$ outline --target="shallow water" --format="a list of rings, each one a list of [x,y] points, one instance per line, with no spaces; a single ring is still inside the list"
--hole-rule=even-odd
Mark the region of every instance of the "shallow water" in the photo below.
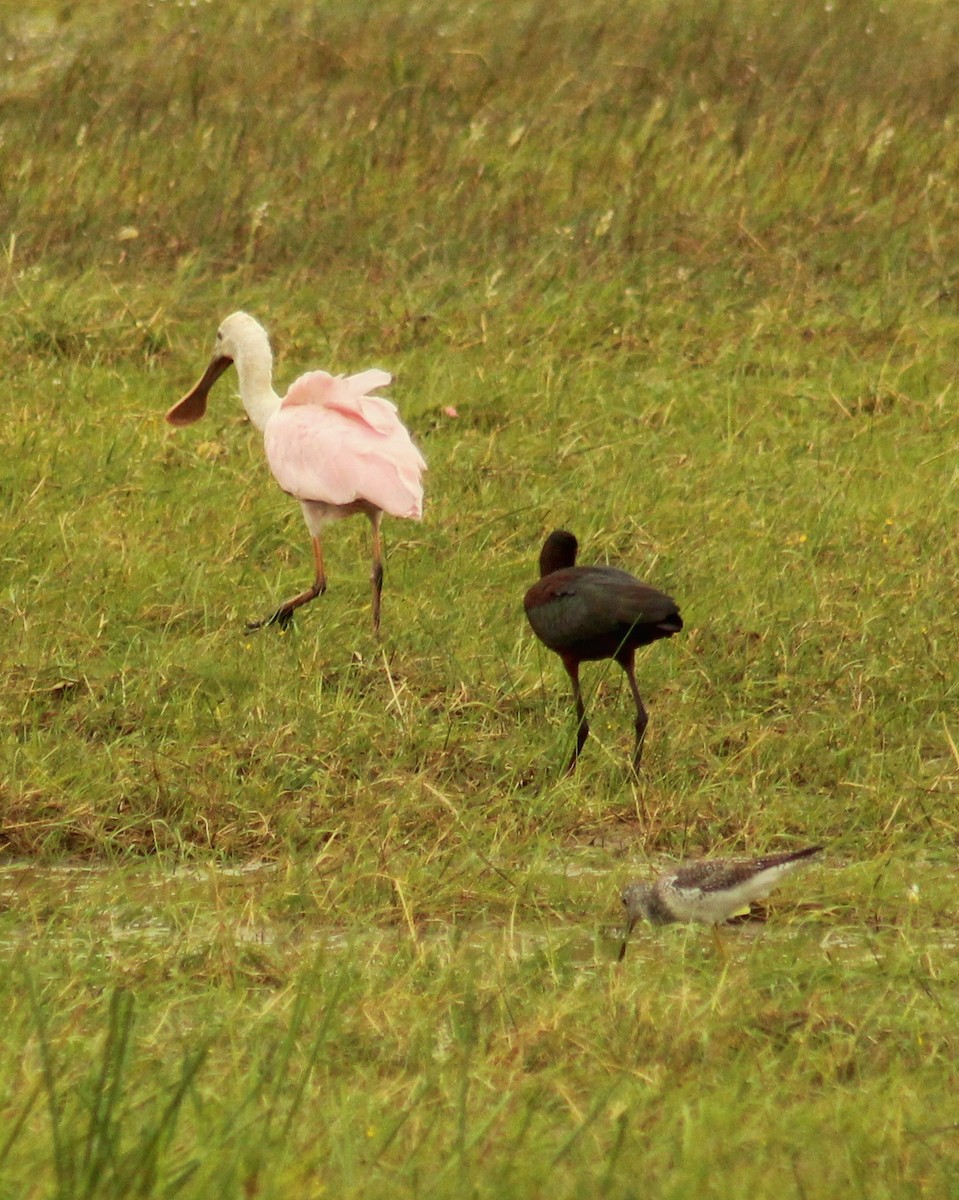
[[[300,909],[292,916],[284,916],[283,896],[301,890],[277,864],[258,860],[242,864],[168,866],[152,861],[130,867],[82,863],[38,864],[32,860],[0,862],[0,946],[9,950],[40,934],[55,941],[87,934],[105,948],[137,940],[154,943],[225,938],[237,944],[289,948],[315,946],[346,952],[361,942],[407,943],[412,935],[405,925],[359,924],[343,913],[337,922],[318,909],[314,917]],[[604,908],[599,902],[594,920],[541,917],[538,923],[511,920],[494,923],[487,918],[470,925],[434,919],[417,926],[414,939],[422,945],[453,938],[458,946],[489,947],[520,957],[562,944],[565,957],[588,960],[616,958],[624,934],[613,903]],[[773,921],[748,919],[722,929],[722,943],[732,954],[759,939],[781,942],[800,936],[815,942],[826,956],[852,962],[873,957],[877,937],[899,932],[895,926],[878,931],[862,923],[849,923],[827,909],[816,909],[797,900],[794,910],[784,901]],[[700,927],[670,926],[653,931],[640,924],[629,941],[629,958],[643,953],[642,947],[683,942],[712,954],[711,935]],[[557,879],[593,878],[612,881],[605,898],[615,895],[617,869],[608,863],[556,861]],[[920,941],[953,950],[959,941],[952,922],[944,927],[923,925]],[[911,916],[920,902],[921,889],[913,884],[904,898],[903,910]]]

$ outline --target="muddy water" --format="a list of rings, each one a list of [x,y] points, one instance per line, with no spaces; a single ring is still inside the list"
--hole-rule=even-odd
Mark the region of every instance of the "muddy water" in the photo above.
[[[594,919],[547,914],[522,922],[515,911],[502,921],[479,919],[471,926],[437,919],[417,922],[414,936],[403,919],[387,925],[365,922],[349,912],[324,912],[311,898],[307,871],[259,861],[237,866],[191,866],[174,868],[154,862],[131,866],[75,864],[41,865],[31,861],[0,862],[0,948],[10,950],[39,937],[54,945],[77,939],[120,951],[123,946],[216,940],[292,951],[318,945],[335,952],[376,944],[386,949],[414,939],[423,944],[451,938],[457,947],[485,948],[520,958],[561,944],[563,957],[586,962],[615,957],[622,938],[610,869],[568,864],[556,874],[571,879],[595,875],[600,899]],[[612,905],[603,913],[603,901]]]
[[[0,944],[16,943],[25,935],[43,930],[46,936],[67,936],[82,926],[102,938],[119,940],[132,937],[164,939],[207,925],[211,930],[228,921],[237,940],[270,940],[281,932],[283,926],[250,919],[250,906],[257,908],[278,875],[274,865],[254,862],[240,867],[166,869],[154,864],[125,868],[83,864],[40,865],[31,861],[10,861],[0,864]]]
[[[54,943],[84,936],[101,944],[227,938],[234,943],[291,948],[320,944],[331,950],[355,948],[359,939],[395,944],[411,939],[406,925],[379,927],[352,919],[349,913],[330,914],[312,905],[305,872],[258,860],[240,865],[169,866],[152,861],[130,867],[78,864],[38,865],[35,861],[0,861],[0,947],[11,950],[39,936]],[[516,914],[504,922],[478,921],[470,928],[455,927],[456,944],[489,945],[522,957],[564,940],[568,956],[589,960],[614,958],[623,938],[616,902],[617,870],[604,863],[579,860],[555,863],[558,879],[596,878],[596,911],[541,916],[538,923],[519,921]],[[866,926],[847,911],[844,915],[801,902],[783,901],[775,921],[748,921],[723,931],[723,942],[731,950],[744,949],[755,940],[787,941],[797,936],[816,942],[827,957],[851,962],[872,956],[877,938],[888,940],[905,933],[899,920],[918,914],[919,899],[909,894],[885,930]],[[630,957],[643,953],[642,946],[685,941],[708,952],[709,937],[702,928],[672,927],[651,931],[637,927],[630,942]],[[959,941],[951,924],[946,928],[924,928],[916,934],[918,943],[953,950]],[[454,926],[436,919],[416,927],[417,942],[449,937]]]

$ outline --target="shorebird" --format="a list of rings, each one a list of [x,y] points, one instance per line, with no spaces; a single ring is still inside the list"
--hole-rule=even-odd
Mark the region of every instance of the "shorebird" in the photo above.
[[[681,922],[698,922],[712,926],[717,945],[722,950],[717,931],[717,926],[748,906],[751,901],[763,898],[789,874],[823,850],[821,845],[805,849],[753,858],[729,858],[689,862],[649,883],[632,882],[622,891],[622,902],[626,909],[627,923],[619,956],[620,961],[625,956],[627,940],[635,924],[643,916],[654,925]]]
[[[326,523],[358,513],[366,514],[372,524],[372,619],[374,631],[379,628],[383,574],[380,522],[383,513],[418,520],[422,515],[422,473],[427,467],[391,401],[369,393],[390,383],[393,376],[376,368],[346,377],[315,371],[299,376],[282,399],[272,388],[272,354],[266,330],[250,315],[238,311],[224,319],[217,332],[215,353],[199,382],[166,413],[166,420],[176,426],[188,425],[204,415],[209,389],[232,363],[238,370],[241,401],[253,425],[264,434],[265,451],[271,471],[282,489],[299,500],[312,541],[315,575],[312,586],[284,603],[266,619],[249,622],[249,630],[272,624],[287,627],[295,610],[322,594],[327,588],[321,536]]]
[[[540,580],[527,591],[524,600],[526,614],[535,634],[547,647],[559,655],[571,680],[577,717],[576,743],[566,773],[573,772],[589,733],[579,678],[580,663],[613,658],[625,671],[636,707],[635,744],[632,761],[633,770],[639,770],[648,718],[635,680],[634,659],[637,648],[681,631],[683,623],[676,603],[668,596],[622,570],[609,566],[576,567],[578,543],[573,533],[560,529],[548,535],[539,557]]]

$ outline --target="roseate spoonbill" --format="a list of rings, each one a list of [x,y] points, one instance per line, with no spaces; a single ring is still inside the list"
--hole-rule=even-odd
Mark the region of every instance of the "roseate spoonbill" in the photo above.
[[[165,414],[168,422],[179,427],[203,417],[210,388],[232,363],[237,369],[242,403],[252,423],[263,432],[267,461],[280,487],[299,501],[312,541],[316,575],[311,587],[288,600],[267,618],[247,624],[250,630],[274,623],[286,628],[295,610],[322,594],[327,588],[321,536],[325,523],[360,512],[372,522],[372,617],[374,630],[379,629],[383,572],[380,527],[382,513],[420,520],[423,494],[421,477],[426,465],[390,400],[369,393],[390,383],[392,375],[375,368],[345,378],[317,370],[298,377],[282,400],[272,388],[272,355],[267,332],[254,318],[240,311],[225,318],[217,331],[215,353],[199,382]]]
[[[637,687],[633,666],[636,648],[677,633],[684,626],[676,603],[668,596],[613,566],[575,567],[578,545],[574,535],[562,529],[550,533],[543,546],[539,561],[541,577],[525,594],[524,607],[533,631],[544,644],[559,655],[571,681],[578,722],[575,747],[566,773],[573,771],[589,733],[579,679],[579,669],[581,662],[613,658],[625,671],[636,707],[635,746],[632,762],[635,771],[639,768],[648,718]]]
[[[689,862],[662,876],[650,884],[635,882],[626,886],[621,897],[626,910],[627,924],[619,956],[620,960],[625,956],[628,937],[637,921],[644,916],[652,925],[679,922],[698,922],[715,927],[748,906],[751,901],[763,898],[789,874],[824,849],[821,845],[805,849],[753,858],[730,858]]]

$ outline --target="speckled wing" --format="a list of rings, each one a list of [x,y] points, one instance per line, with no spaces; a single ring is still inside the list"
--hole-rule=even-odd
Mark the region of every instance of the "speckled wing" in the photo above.
[[[726,859],[699,862],[687,864],[668,877],[670,885],[681,891],[714,892],[727,891],[743,884],[757,874],[756,864],[754,860],[737,860]]]
[[[700,892],[708,894],[742,889],[743,900],[762,898],[790,871],[804,860],[820,851],[819,846],[803,850],[751,859],[721,859],[687,864],[669,878],[669,882],[677,891],[691,893]]]

